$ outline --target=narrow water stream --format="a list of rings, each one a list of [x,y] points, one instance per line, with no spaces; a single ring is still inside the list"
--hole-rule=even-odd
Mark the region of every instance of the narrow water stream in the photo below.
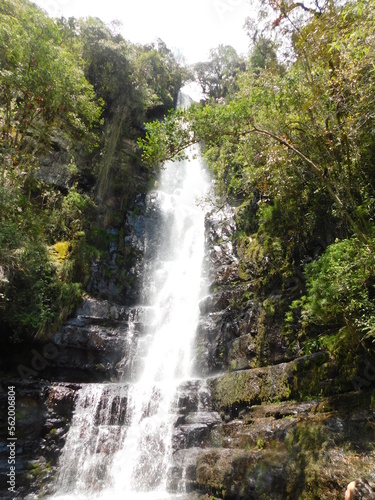
[[[167,163],[161,173],[158,190],[154,193],[161,213],[161,243],[155,254],[157,258],[151,274],[143,277],[148,291],[145,306],[151,310],[149,325],[143,335],[142,344],[146,344],[139,374],[134,381],[124,380],[109,384],[89,384],[83,387],[79,393],[73,420],[59,464],[59,471],[53,498],[62,500],[85,499],[137,500],[145,499],[154,500],[170,498],[168,483],[171,474],[172,452],[172,436],[178,413],[177,405],[179,387],[191,377],[191,349],[197,327],[199,312],[198,305],[204,291],[202,273],[204,250],[204,209],[197,201],[203,198],[208,190],[209,184],[198,150],[190,152],[198,156],[189,162]],[[184,480],[183,475],[173,496],[184,495]],[[187,105],[183,95],[180,99],[180,105]]]

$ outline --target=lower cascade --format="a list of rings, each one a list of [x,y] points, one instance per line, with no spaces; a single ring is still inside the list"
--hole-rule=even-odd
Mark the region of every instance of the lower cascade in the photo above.
[[[210,185],[199,155],[194,151],[197,156],[193,160],[166,164],[161,173],[158,189],[150,195],[160,212],[160,247],[154,250],[156,257],[152,265],[144,274],[145,303],[142,308],[147,317],[147,328],[142,333],[134,331],[133,339],[137,347],[131,365],[124,374],[123,379],[113,383],[84,385],[78,395],[72,422],[60,460],[53,499],[147,499],[154,500],[179,496],[185,493],[184,470],[176,475],[173,465],[174,430],[188,387],[196,392],[197,411],[204,411],[208,396],[203,380],[192,378],[192,347],[199,316],[199,302],[204,294],[203,264],[204,256],[204,209],[198,201],[203,199]]]

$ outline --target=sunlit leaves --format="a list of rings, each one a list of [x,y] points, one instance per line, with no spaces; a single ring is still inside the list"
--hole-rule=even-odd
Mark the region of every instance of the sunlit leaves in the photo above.
[[[354,239],[347,239],[329,246],[325,253],[317,261],[310,264],[306,267],[307,283],[307,294],[303,303],[302,315],[306,324],[313,323],[321,325],[347,325],[360,332],[360,337],[363,341],[366,337],[375,338],[375,304],[374,300],[375,272],[375,260],[373,251],[374,241],[371,241],[371,245],[365,245]]]
[[[0,110],[4,118],[2,122],[2,130],[10,145],[30,153],[48,145],[48,139],[54,126],[64,123],[67,134],[91,144],[95,143],[95,137],[92,132],[92,127],[98,123],[101,111],[92,88],[85,78],[77,55],[69,51],[62,45],[58,26],[33,5],[12,4],[15,12],[10,11],[6,4],[1,4],[0,8],[1,18],[0,54],[4,54],[0,59]]]

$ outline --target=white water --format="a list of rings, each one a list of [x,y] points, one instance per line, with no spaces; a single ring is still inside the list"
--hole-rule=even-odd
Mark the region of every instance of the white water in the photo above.
[[[166,490],[172,450],[172,434],[176,417],[174,406],[178,386],[190,377],[191,347],[195,335],[198,319],[198,304],[202,294],[202,267],[204,252],[204,209],[196,202],[206,194],[208,187],[205,171],[199,157],[189,162],[168,163],[162,172],[157,193],[162,213],[162,243],[157,252],[157,264],[153,276],[145,277],[150,286],[149,305],[154,311],[153,319],[145,338],[149,339],[143,372],[136,383],[128,384],[124,381],[113,384],[89,384],[80,391],[72,423],[62,455],[54,499],[65,500],[99,499],[104,500],[162,500],[170,497]],[[181,480],[181,493],[185,487]]]

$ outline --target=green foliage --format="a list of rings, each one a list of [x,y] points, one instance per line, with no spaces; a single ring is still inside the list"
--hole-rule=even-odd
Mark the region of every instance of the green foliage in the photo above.
[[[182,68],[170,50],[162,40],[158,39],[156,43],[149,46],[144,51],[140,52],[135,61],[135,68],[137,80],[143,87],[143,91],[144,101],[148,109],[156,109],[161,107],[164,112],[173,108],[176,102],[177,94],[186,75]]]
[[[264,36],[260,36],[254,45],[251,51],[249,59],[250,66],[253,72],[257,74],[264,70],[269,69],[279,69],[279,64],[277,58],[277,53],[276,51],[277,47],[276,43],[272,41]]]
[[[263,450],[265,446],[266,442],[265,441],[263,438],[258,438],[257,441],[257,447],[259,450]]]
[[[306,287],[307,293],[303,303],[302,316],[304,324],[333,325],[346,326],[359,332],[359,340],[364,341],[368,339],[375,340],[375,273],[374,240],[367,246],[355,239],[347,239],[330,245],[322,256],[316,261],[306,265]]]
[[[32,246],[30,242],[27,247],[17,253],[17,258],[12,269],[12,279],[6,291],[5,298],[5,306],[1,310],[3,322],[13,330],[13,341],[24,336],[42,336],[58,327],[61,320],[69,314],[77,305],[81,296],[81,289],[79,283],[66,283],[60,280],[55,269],[44,248],[40,246]]]
[[[210,57],[208,62],[201,62],[194,65],[195,78],[200,85],[204,94],[211,98],[219,99],[230,95],[238,89],[237,84],[237,75],[245,69],[244,61],[238,56],[234,48],[228,45],[220,45],[216,48],[210,50]]]
[[[191,136],[190,131],[183,125],[187,123],[186,115],[183,110],[177,110],[168,114],[163,121],[154,121],[147,124],[147,127],[145,139],[139,138],[137,143],[143,150],[142,158],[149,166],[154,167],[159,165],[163,162],[168,159],[176,160],[184,157],[184,151],[189,144],[196,142]]]
[[[154,44],[148,46],[132,45],[117,34],[113,34],[110,29],[103,22],[96,18],[88,18],[78,23],[81,38],[83,45],[83,55],[85,63],[85,73],[87,78],[93,86],[98,96],[104,100],[106,116],[114,116],[118,107],[126,110],[127,118],[131,117],[138,127],[142,124],[146,115],[159,108],[164,112],[173,107],[184,76],[184,71],[164,42],[160,39]]]
[[[16,185],[10,190],[6,187],[0,186],[1,207],[0,212],[0,266],[2,278],[0,282],[0,321],[12,334],[13,341],[26,337],[43,336],[55,329],[66,316],[71,313],[78,303],[82,292],[79,282],[73,280],[69,269],[71,265],[68,255],[57,265],[49,253],[45,242],[45,228],[43,224],[46,214],[41,218],[35,208]],[[65,242],[70,247],[71,243]]]
[[[237,206],[238,242],[241,280],[251,280],[255,295],[264,302],[268,295],[284,296],[280,307],[286,313],[292,301],[293,305],[286,318],[286,330],[293,331],[299,348],[310,350],[327,348],[345,357],[344,349],[354,353],[357,344],[373,352],[374,324],[373,262],[375,161],[374,118],[372,99],[374,84],[373,62],[375,58],[373,28],[375,20],[375,1],[354,0],[340,4],[322,1],[311,8],[293,2],[263,2],[263,7],[270,6],[272,29],[260,31],[253,33],[254,46],[250,54],[248,70],[237,73],[233,88],[225,100],[207,102],[170,116],[163,122],[150,125],[145,140],[141,141],[145,160],[152,165],[181,152],[193,142],[203,142],[203,154],[214,177],[217,196]],[[274,36],[277,30],[288,40],[290,53],[282,65],[277,59],[278,45]],[[205,66],[199,65],[204,89],[209,89]]]
[[[0,22],[2,35],[0,41],[0,108],[2,119],[1,129],[6,145],[16,147],[19,151],[33,153],[48,145],[55,126],[63,126],[66,134],[89,145],[94,145],[97,139],[92,129],[98,122],[101,112],[92,88],[84,76],[78,56],[62,45],[58,26],[48,18],[33,4],[2,1],[0,5]]]
[[[172,108],[185,73],[171,52],[161,40],[151,46],[132,45],[98,19],[50,19],[37,6],[26,0],[0,0],[0,194],[0,322],[8,337],[14,341],[50,335],[77,305],[90,276],[90,264],[93,258],[99,258],[108,249],[108,236],[104,226],[110,218],[106,212],[101,222],[104,227],[99,227],[101,213],[112,209],[111,220],[120,219],[139,186],[146,184],[149,176],[140,165],[136,142],[146,115]],[[69,178],[63,188],[46,180],[43,171],[46,159],[57,169],[61,161]],[[85,183],[75,184],[87,175],[91,184],[85,189]]]

